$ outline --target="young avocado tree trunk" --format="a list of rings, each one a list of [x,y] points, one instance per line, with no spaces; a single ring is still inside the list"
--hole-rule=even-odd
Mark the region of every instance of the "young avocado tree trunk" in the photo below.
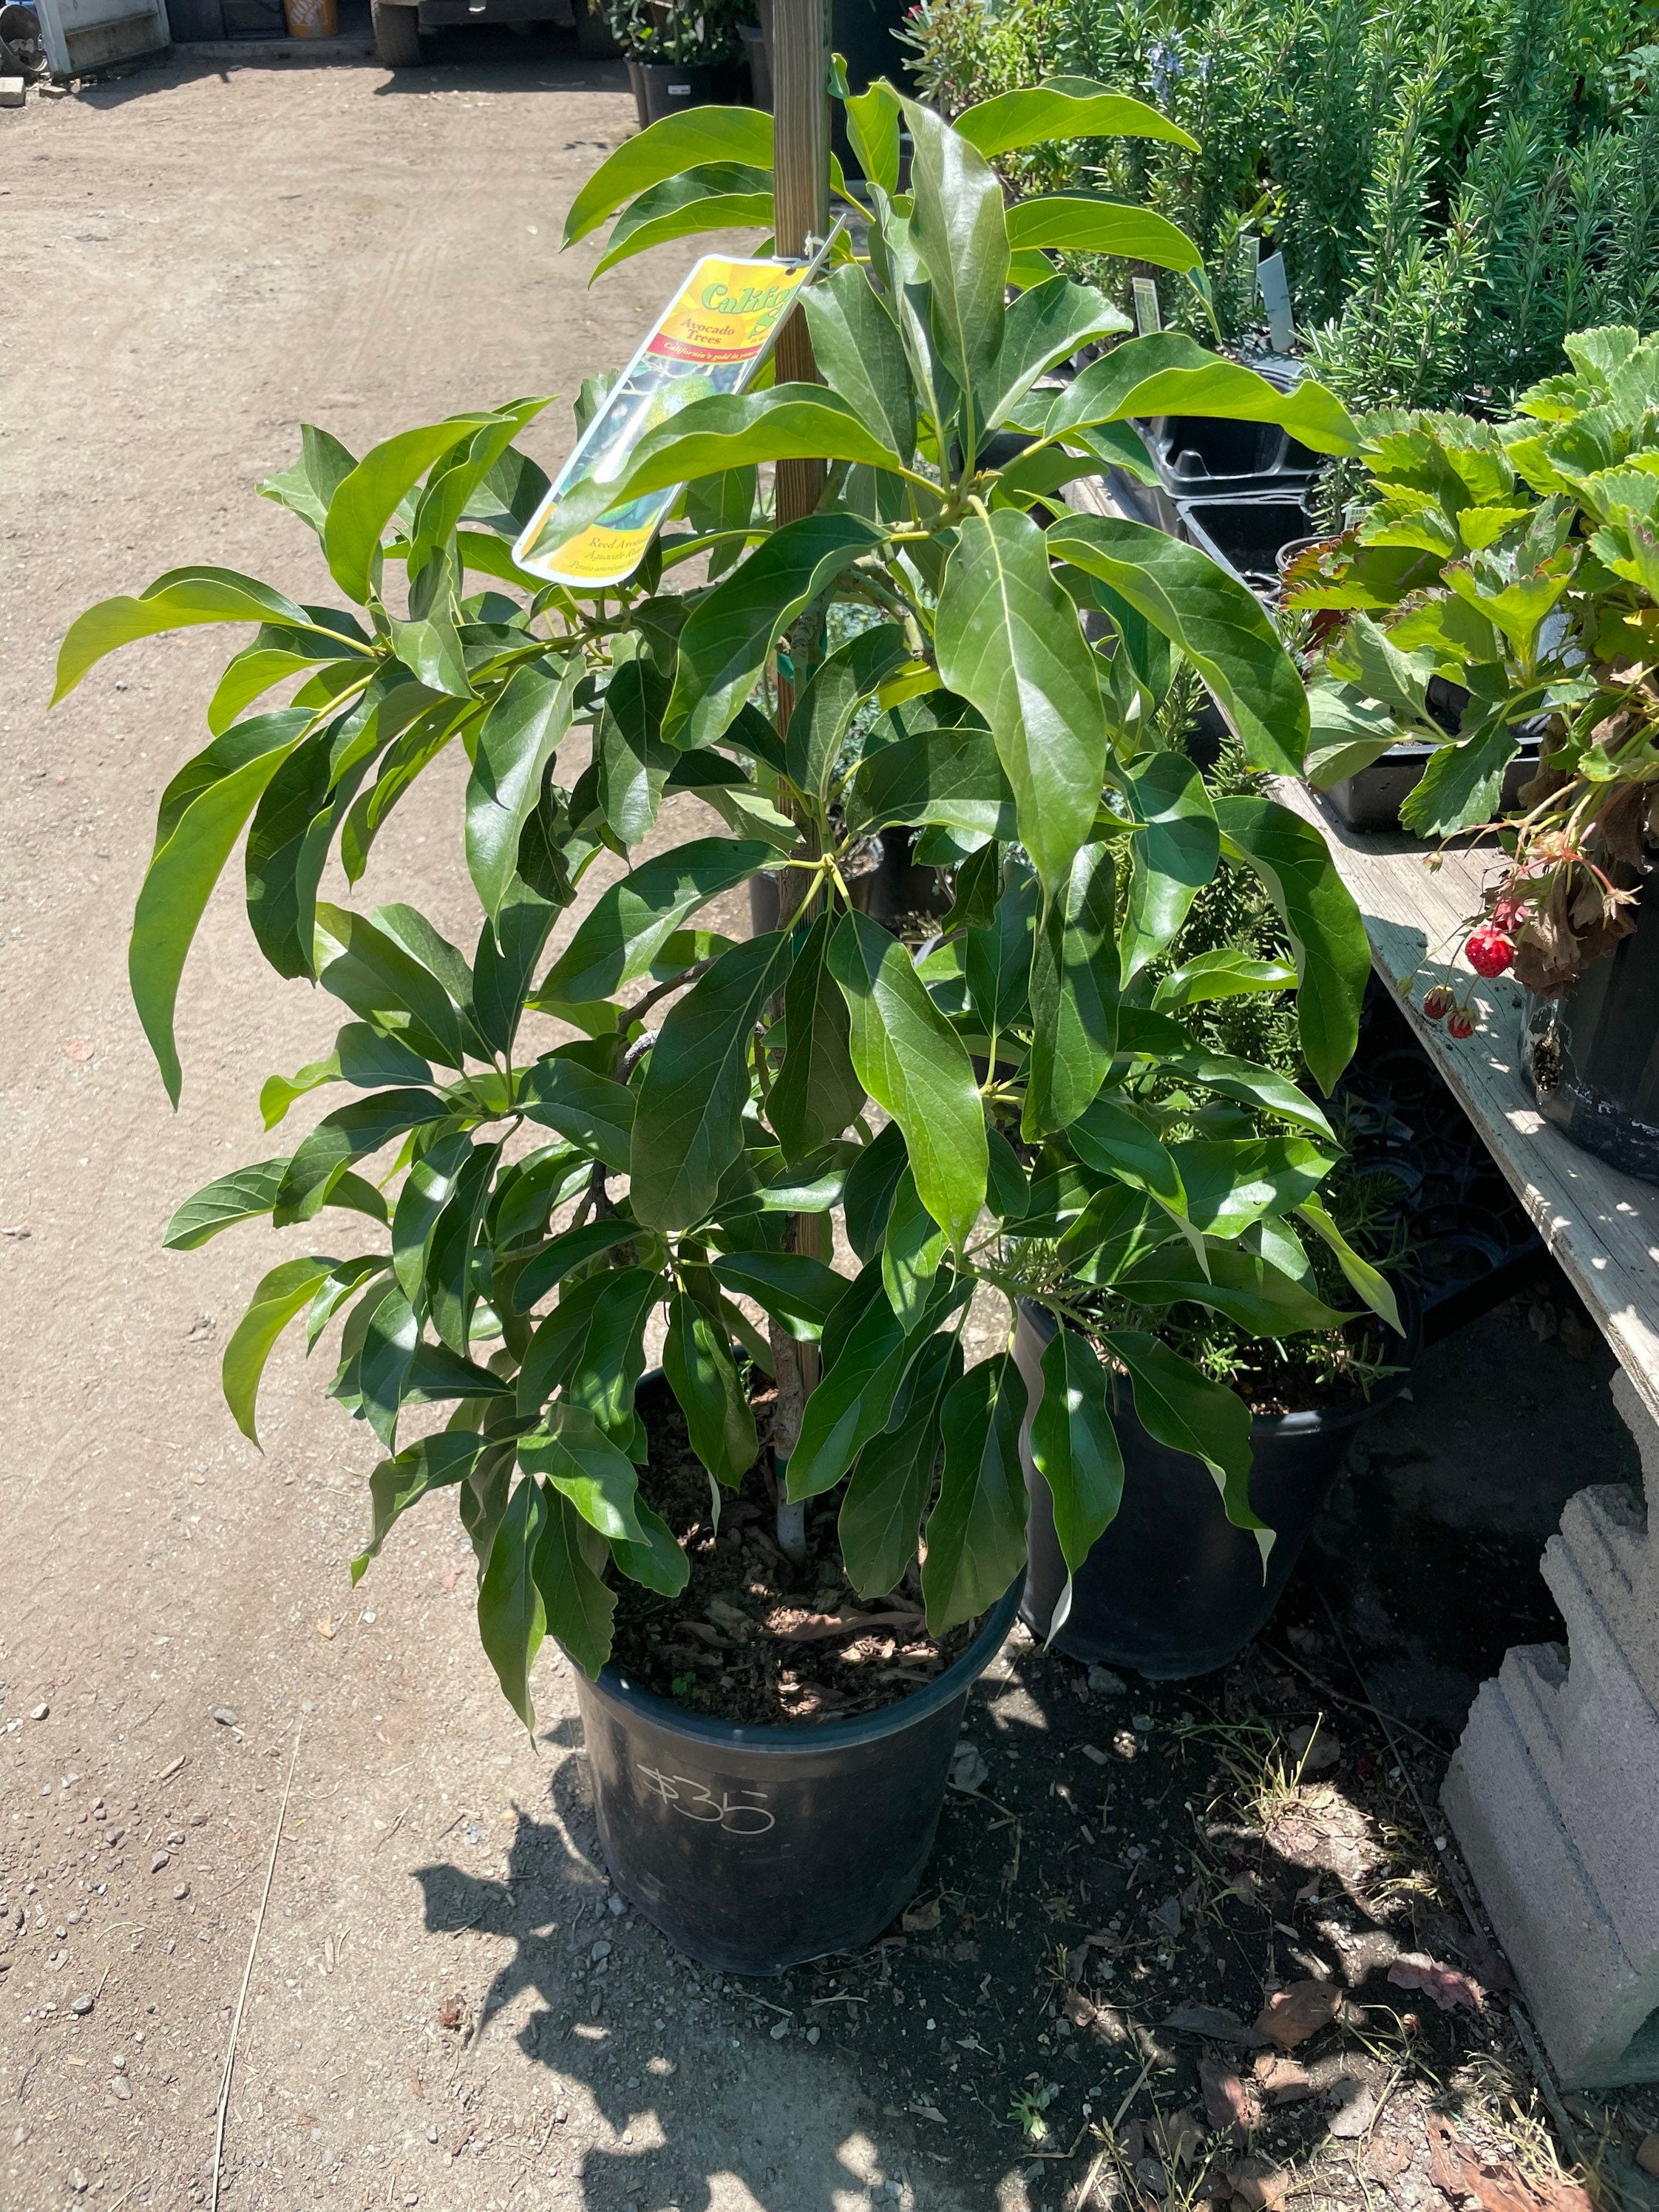
[[[775,211],[776,251],[782,257],[806,257],[829,229],[829,0],[774,0]],[[799,1436],[805,1400],[817,1380],[817,1352],[773,1322],[769,1329],[776,1389],[773,1448],[777,1483],[776,1537],[781,1551],[797,1565],[807,1558],[804,1505],[787,1501],[784,1470]],[[825,471],[821,460],[784,459],[776,467],[776,519],[780,526],[814,513],[823,491]],[[798,307],[783,324],[775,345],[775,375],[780,383],[817,380],[805,318]],[[791,870],[781,873],[779,927],[788,929],[802,898],[803,873]],[[777,726],[781,738],[787,729],[795,696],[792,672],[801,663],[795,654],[777,672]],[[791,1221],[790,1249],[811,1254],[817,1250],[819,1224],[814,1216],[795,1216]],[[810,609],[799,629],[816,624],[819,617]]]

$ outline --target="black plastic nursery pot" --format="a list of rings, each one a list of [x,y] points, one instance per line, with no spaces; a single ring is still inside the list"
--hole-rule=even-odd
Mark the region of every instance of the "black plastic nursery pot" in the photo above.
[[[1179,500],[1286,497],[1298,501],[1320,466],[1318,457],[1276,425],[1201,416],[1156,417],[1140,427],[1159,486],[1146,489],[1156,522],[1171,534],[1180,534]]]
[[[1255,1418],[1250,1498],[1253,1510],[1276,1534],[1264,1573],[1256,1539],[1227,1522],[1218,1488],[1200,1461],[1158,1443],[1141,1426],[1126,1397],[1114,1406],[1114,1421],[1124,1461],[1125,1480],[1121,1509],[1073,1577],[1071,1607],[1053,1645],[1074,1659],[1126,1667],[1154,1680],[1183,1679],[1225,1666],[1267,1622],[1335,1481],[1348,1443],[1363,1421],[1405,1388],[1405,1371],[1380,1382],[1369,1399],[1331,1411]],[[1056,1325],[1042,1310],[1022,1303],[1013,1348],[1030,1397],[1021,1448],[1030,1503],[1030,1557],[1021,1614],[1036,1635],[1045,1639],[1067,1579],[1054,1531],[1050,1496],[1030,1455],[1030,1427],[1043,1389],[1039,1362]],[[1399,1353],[1402,1370],[1410,1365],[1411,1339]]]
[[[1406,740],[1394,746],[1366,767],[1334,784],[1322,793],[1347,827],[1370,834],[1401,831],[1401,805],[1422,779],[1435,748],[1426,740]],[[1540,747],[1539,738],[1522,737],[1519,750],[1505,772],[1501,791],[1500,811],[1508,812],[1519,805],[1521,788],[1537,774]]]
[[[1610,954],[1587,965],[1575,986],[1560,1000],[1548,1000],[1528,994],[1521,1026],[1523,1073],[1540,1114],[1578,1146],[1627,1174],[1659,1182],[1659,891],[1651,875],[1642,888],[1637,929]]]
[[[720,82],[723,72],[714,65],[645,62],[629,56],[627,64],[641,129],[687,108],[713,104],[720,98]]]
[[[1272,495],[1250,498],[1181,498],[1175,501],[1177,526],[1175,534],[1204,551],[1271,606],[1277,607],[1281,586],[1277,559],[1282,547],[1309,534],[1309,517],[1297,486]]]
[[[988,1613],[967,1651],[933,1684],[879,1711],[840,1722],[744,1728],[687,1713],[606,1667],[595,1682],[575,1672],[602,1851],[617,1890],[678,1947],[708,1967],[751,1976],[772,1976],[807,1960],[859,1949],[883,1931],[915,1893],[933,1844],[951,1759],[971,1687],[1005,1641],[1020,1602],[1018,1581]]]

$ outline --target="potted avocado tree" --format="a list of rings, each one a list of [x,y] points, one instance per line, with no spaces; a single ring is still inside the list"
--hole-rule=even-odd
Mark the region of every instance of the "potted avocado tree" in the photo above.
[[[617,46],[626,60],[641,131],[683,110],[709,106],[721,95],[722,79],[732,74],[744,56],[738,0],[603,0],[603,14]]]
[[[410,429],[360,459],[311,429],[296,467],[263,488],[314,529],[335,589],[324,606],[225,570],[183,568],[82,616],[63,645],[58,692],[125,641],[197,622],[254,623],[210,702],[210,741],[167,785],[131,941],[131,984],[170,1094],[179,1091],[173,1012],[187,951],[215,878],[243,840],[250,922],[278,974],[318,981],[349,1017],[316,1061],[265,1086],[266,1121],[346,1088],[296,1146],[212,1182],[179,1210],[167,1241],[189,1248],[241,1219],[319,1224],[260,1284],[224,1355],[226,1395],[251,1437],[260,1371],[285,1326],[339,1334],[332,1395],[380,1443],[362,1572],[403,1515],[435,1490],[453,1496],[477,1557],[479,1633],[504,1692],[528,1725],[537,1650],[550,1634],[574,1662],[605,1851],[621,1890],[697,1957],[758,1972],[872,1936],[920,1879],[967,1689],[1012,1620],[1027,1543],[1018,1438],[1029,1394],[1006,1343],[975,1357],[965,1329],[975,1291],[1016,1292],[999,1262],[1005,1229],[1071,1237],[1104,1281],[1152,1250],[1279,1316],[1305,1267],[1304,1231],[1358,1268],[1316,1195],[1338,1153],[1320,1105],[1270,1070],[1196,1047],[1179,994],[1145,1004],[1133,980],[1167,945],[1224,848],[1260,877],[1287,923],[1306,1061],[1328,1090],[1353,1045],[1365,940],[1316,832],[1267,799],[1212,804],[1190,763],[1148,739],[1174,648],[1188,656],[1261,768],[1298,769],[1308,732],[1303,684],[1256,602],[1200,554],[1133,523],[1028,511],[1143,416],[1192,405],[1280,422],[1322,450],[1353,446],[1344,411],[1315,385],[1286,395],[1178,339],[1132,340],[1056,391],[1044,372],[1122,321],[1097,293],[1054,274],[1007,302],[1010,235],[1001,188],[973,138],[878,85],[848,104],[873,198],[867,261],[846,257],[804,299],[822,382],[697,400],[646,434],[613,481],[576,484],[547,526],[559,538],[660,487],[686,483],[685,514],[620,588],[581,593],[517,569],[510,549],[546,486],[514,444],[537,401]],[[1204,1462],[1236,1524],[1252,1529],[1248,1420],[1237,1398],[1142,1330],[1113,1328],[1097,1354],[1070,1330],[1042,1361],[1044,1472],[1073,1565],[1115,1510],[1114,1376],[1153,1435]],[[361,912],[320,894],[331,858],[356,883],[401,796],[445,750],[465,752],[465,854],[481,911],[471,945],[451,943],[410,903]],[[950,939],[925,962],[851,905],[842,866],[854,841],[892,823],[916,829],[956,870]],[[660,190],[684,155],[678,117],[613,155],[577,203],[572,228]],[[777,927],[736,944],[697,926],[700,907],[760,873],[778,883]],[[781,526],[757,498],[757,469],[804,455],[827,465],[817,510]],[[1075,100],[1026,94],[990,135],[1039,137],[1076,121]],[[696,141],[752,161],[763,116],[714,111]],[[715,808],[727,832],[660,842],[683,792]],[[1205,1133],[1203,1100],[1247,1102],[1271,1134]],[[614,877],[568,927],[583,878],[602,854]],[[720,580],[674,590],[695,561],[737,550]],[[981,459],[1007,425],[1030,441],[1012,467]],[[901,118],[915,143],[910,193],[896,194]],[[756,701],[788,656],[776,720]],[[647,1332],[664,1326],[660,1376],[645,1382]]]
[[[1570,368],[1522,393],[1512,417],[1497,424],[1455,415],[1381,415],[1367,419],[1362,453],[1375,496],[1360,524],[1320,555],[1291,604],[1340,625],[1325,646],[1309,774],[1322,787],[1364,772],[1404,736],[1421,749],[1421,775],[1400,807],[1407,828],[1436,839],[1472,830],[1491,836],[1494,860],[1480,914],[1470,917],[1463,950],[1476,975],[1515,974],[1528,992],[1522,1059],[1540,1110],[1578,1143],[1630,1172],[1659,1180],[1659,929],[1650,917],[1659,818],[1659,339],[1624,326],[1583,331],[1565,341]],[[1449,976],[1428,988],[1423,1011],[1466,1037],[1477,1022],[1468,995]],[[1524,732],[1542,744],[1536,772],[1506,795]],[[1443,726],[1448,696],[1458,708],[1453,735]]]

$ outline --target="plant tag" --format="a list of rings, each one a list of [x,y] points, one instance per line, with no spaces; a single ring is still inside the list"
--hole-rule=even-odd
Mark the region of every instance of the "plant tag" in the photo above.
[[[1136,276],[1132,279],[1132,290],[1138,335],[1146,336],[1162,331],[1161,311],[1156,283],[1152,279]]]
[[[513,550],[517,566],[549,580],[589,590],[607,588],[631,575],[684,489],[680,484],[653,492],[611,510],[561,544],[551,526],[561,501],[574,486],[590,478],[602,483],[625,477],[634,449],[647,434],[697,399],[743,392],[764,358],[796,294],[818,264],[708,257],[697,262],[586,428]]]
[[[1258,287],[1267,319],[1271,343],[1279,353],[1288,353],[1294,338],[1294,319],[1282,252],[1260,258],[1257,267]]]

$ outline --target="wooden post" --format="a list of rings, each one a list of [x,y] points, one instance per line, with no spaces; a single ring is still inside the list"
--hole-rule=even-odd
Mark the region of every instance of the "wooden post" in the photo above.
[[[828,82],[830,0],[774,0],[775,227],[776,250],[781,256],[805,257],[828,234],[830,126]],[[769,1328],[776,1383],[773,1447],[775,1465],[786,1462],[799,1437],[804,1402],[818,1380],[817,1347],[801,1345],[775,1322]],[[782,460],[775,470],[776,518],[780,526],[814,513],[824,486],[824,464],[816,460]],[[778,382],[817,381],[805,317],[797,307],[779,333],[775,356]],[[775,1528],[780,1548],[798,1565],[807,1557],[804,1505],[787,1504],[779,1490]],[[779,883],[780,923],[787,927],[799,902],[803,877],[792,870]],[[817,1255],[819,1223],[816,1217],[801,1216],[790,1224],[793,1249]],[[794,685],[777,671],[778,729],[784,732],[793,708]],[[791,637],[797,659],[805,638]]]

